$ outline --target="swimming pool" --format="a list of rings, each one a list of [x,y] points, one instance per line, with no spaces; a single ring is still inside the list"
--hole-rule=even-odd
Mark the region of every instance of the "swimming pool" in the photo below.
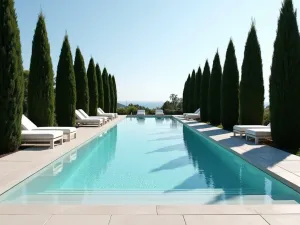
[[[285,203],[297,205],[300,201],[300,194],[240,158],[217,144],[198,134],[173,118],[150,118],[140,119],[129,116],[107,132],[96,137],[81,147],[74,150],[16,186],[0,197],[0,203],[33,204],[37,203],[48,204],[140,204],[281,204]]]

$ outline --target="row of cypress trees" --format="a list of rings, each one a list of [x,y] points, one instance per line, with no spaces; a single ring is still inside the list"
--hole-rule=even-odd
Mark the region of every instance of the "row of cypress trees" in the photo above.
[[[95,65],[93,58],[90,59],[87,71],[86,71],[84,59],[78,46],[75,55],[74,65],[70,46],[68,36],[65,34],[57,69],[56,84],[54,95],[54,78],[49,44],[44,16],[40,12],[32,44],[32,53],[29,76],[28,89],[28,116],[37,126],[53,126],[55,119],[59,126],[75,126],[75,109],[82,109],[91,116],[96,116],[98,107],[103,108],[103,102],[106,101],[110,102],[109,107],[103,109],[108,112],[116,112],[116,100],[106,99],[103,90],[102,77],[99,65]],[[108,81],[110,86],[114,85],[112,81]],[[112,87],[111,92],[116,91]],[[109,93],[113,96],[115,94]]]
[[[227,50],[222,74],[219,56],[217,51],[214,60],[211,75],[208,62],[206,61],[202,77],[195,81],[194,77],[189,75],[185,83],[183,93],[183,112],[192,112],[200,107],[201,111],[201,120],[216,125],[222,124],[224,129],[231,130],[235,124],[250,125],[257,125],[262,124],[264,111],[264,87],[261,52],[254,23],[252,23],[246,42],[241,72],[241,80],[239,84],[239,74],[233,41],[230,40]],[[292,0],[284,0],[280,12],[278,23],[271,68],[270,83],[269,91],[271,131],[273,143],[278,147],[292,153],[298,153],[300,146],[300,50],[300,38],[296,15]],[[193,92],[195,85],[197,91]],[[202,71],[199,67],[198,71]]]
[[[90,60],[88,71],[88,77],[85,69],[84,60],[79,49],[76,49],[76,54],[74,66],[68,36],[65,35],[57,68],[56,81],[54,85],[54,78],[53,67],[50,52],[50,46],[47,34],[46,26],[44,17],[42,13],[39,15],[32,43],[32,52],[28,82],[28,87],[25,91],[28,95],[26,104],[24,104],[24,76],[28,74],[23,71],[21,51],[20,34],[14,4],[14,0],[0,0],[0,125],[0,154],[3,154],[14,151],[19,147],[21,139],[21,120],[23,112],[23,105],[28,108],[28,116],[37,126],[53,126],[56,121],[59,126],[75,126],[75,108],[82,108],[92,115],[96,114],[95,110],[98,106],[102,108],[107,112],[115,112],[117,107],[117,91],[115,77],[107,74],[105,67],[102,75],[98,63],[95,67],[93,59]]]

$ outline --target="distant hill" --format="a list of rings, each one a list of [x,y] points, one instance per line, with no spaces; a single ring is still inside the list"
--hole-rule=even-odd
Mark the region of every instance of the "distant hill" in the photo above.
[[[122,108],[126,107],[126,106],[120,103],[117,103],[117,108]]]

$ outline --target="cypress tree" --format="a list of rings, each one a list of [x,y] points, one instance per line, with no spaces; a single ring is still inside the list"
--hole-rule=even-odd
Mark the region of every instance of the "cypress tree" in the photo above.
[[[263,120],[264,108],[264,91],[263,74],[261,52],[260,47],[257,36],[256,31],[255,25],[252,23],[248,36],[245,47],[243,64],[242,65],[242,70],[240,86],[240,124],[249,125],[257,125],[262,124]]]
[[[189,98],[190,96],[191,105],[190,112],[194,112],[196,107],[195,91],[196,85],[196,79],[195,70],[193,70],[192,73],[190,83],[190,94]]]
[[[72,56],[69,42],[67,34],[65,35],[61,51],[57,68],[56,85],[56,93],[55,98],[56,108],[56,121],[59,126],[75,126],[75,122],[76,120],[75,116],[76,102],[76,84]]]
[[[184,86],[183,93],[182,97],[183,95],[182,100],[183,101],[182,104],[183,112],[185,112],[186,114],[187,110],[187,103],[186,105],[187,101],[186,94],[187,85],[187,81],[186,79]]]
[[[220,124],[221,116],[220,108],[221,102],[221,86],[222,70],[220,62],[220,60],[218,52],[217,52],[214,58],[212,70],[210,80],[209,89],[208,104],[209,116],[209,120],[212,125],[216,126]]]
[[[54,120],[54,79],[52,63],[50,53],[50,47],[47,34],[45,19],[42,13],[40,13],[36,26],[35,33],[33,38],[32,47],[32,53],[31,57],[29,78],[28,87],[28,115],[29,119],[33,121],[37,126],[53,126]]]
[[[187,112],[191,112],[193,111],[189,111],[191,110],[191,106],[190,91],[190,85],[191,77],[189,73],[186,84],[186,106]]]
[[[102,75],[103,84],[104,92],[104,108],[103,110],[108,113],[109,111],[110,113],[110,103],[111,105],[110,98],[110,90],[108,78],[108,74],[106,68],[104,67]]]
[[[96,65],[96,73],[98,88],[98,108],[99,106],[102,110],[104,107],[104,91],[102,77],[100,67],[98,63]]]
[[[76,49],[76,53],[74,63],[74,69],[76,81],[76,97],[77,101],[76,102],[76,109],[83,109],[88,115],[89,113],[89,93],[88,80],[86,72],[85,64],[84,59],[80,50],[78,46]]]
[[[109,80],[110,92],[111,104],[110,108],[110,112],[114,112],[116,110],[114,109],[115,103],[115,97],[113,83],[111,74],[109,74]]]
[[[89,64],[87,72],[88,81],[89,91],[89,112],[90,116],[97,116],[98,100],[98,87],[96,73],[95,66],[93,58],[91,58],[89,62]]]
[[[115,97],[114,102],[114,111],[112,112],[116,113],[117,111],[117,103],[118,105],[117,100],[117,89],[116,85],[115,76],[112,77],[114,92],[114,99]]]
[[[14,6],[14,0],[1,0],[0,7],[0,85],[0,154],[2,154],[14,151],[19,147],[21,139],[21,119],[23,111],[23,73],[20,38],[20,32],[18,27],[17,18]]]
[[[210,67],[208,62],[206,59],[205,68],[204,66],[203,76],[201,82],[201,105],[200,109],[201,121],[206,122],[209,120],[208,111],[208,95],[210,76]]]
[[[239,74],[235,52],[235,49],[231,38],[226,52],[226,57],[224,65],[222,81],[221,86],[221,121],[224,129],[228,130],[232,130],[234,125],[238,124],[239,112]]]
[[[200,99],[201,93],[201,84],[202,72],[200,66],[199,67],[197,71],[196,76],[195,87],[196,85],[194,97],[195,101],[195,108],[196,110],[200,108],[200,101],[201,97]]]
[[[24,89],[24,93],[23,108],[23,114],[27,116],[28,116],[28,84],[29,76],[29,72],[28,70],[24,70],[23,72],[24,82],[24,86],[23,84]]]
[[[287,150],[292,153],[296,153],[300,146],[300,121],[299,117],[300,113],[300,40],[299,33],[295,11],[291,0],[285,0],[283,3],[278,21],[277,34],[274,44],[273,61],[272,61],[270,81],[270,114],[272,138],[276,146]]]

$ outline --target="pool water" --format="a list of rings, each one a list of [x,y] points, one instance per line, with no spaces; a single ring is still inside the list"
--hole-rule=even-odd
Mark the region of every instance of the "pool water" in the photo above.
[[[260,204],[298,204],[300,200],[300,194],[263,172],[217,144],[198,134],[173,118],[151,118],[141,119],[128,117],[104,134],[100,135],[74,151],[51,164],[39,172],[1,196],[0,202],[5,203],[32,204],[30,203],[61,204],[164,204]]]

